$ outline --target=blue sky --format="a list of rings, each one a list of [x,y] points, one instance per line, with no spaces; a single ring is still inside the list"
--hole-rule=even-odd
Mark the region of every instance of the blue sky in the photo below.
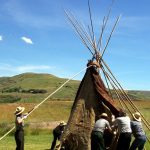
[[[86,67],[87,60],[91,58],[91,54],[84,46],[73,30],[64,13],[64,9],[70,10],[78,19],[86,25],[89,24],[87,0],[0,0],[1,5],[0,6],[0,76],[11,76],[25,72],[48,73],[61,77],[69,78],[81,70]],[[116,19],[121,13],[121,18],[113,35],[104,56],[105,61],[107,62],[114,74],[125,89],[150,90],[150,42],[150,1],[148,0],[116,0],[113,6],[111,14],[105,34],[107,38]],[[111,3],[111,0],[91,0],[91,6],[95,32],[98,36],[102,21],[103,18],[106,14]],[[77,79],[82,79],[84,72],[76,78]]]

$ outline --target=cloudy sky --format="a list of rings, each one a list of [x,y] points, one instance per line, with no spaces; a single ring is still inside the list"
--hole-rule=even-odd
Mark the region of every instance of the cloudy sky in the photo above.
[[[76,18],[87,26],[89,22],[87,0],[35,0],[37,1],[29,0],[0,0],[1,3],[0,8],[0,76],[11,76],[26,72],[45,73],[49,73],[61,77],[69,78],[81,70],[86,67],[87,60],[91,59],[91,54],[84,46],[73,30],[64,13],[64,9],[71,11],[76,17]],[[108,36],[117,17],[121,14],[121,18],[113,35],[104,56],[105,61],[108,63],[112,71],[125,89],[150,90],[150,14],[150,0],[116,0],[112,8],[111,14],[105,33],[106,37],[103,42],[104,44]],[[99,35],[101,28],[103,18],[107,13],[112,0],[91,0],[91,5],[93,21],[96,36]],[[84,72],[83,72],[75,79],[82,79]]]

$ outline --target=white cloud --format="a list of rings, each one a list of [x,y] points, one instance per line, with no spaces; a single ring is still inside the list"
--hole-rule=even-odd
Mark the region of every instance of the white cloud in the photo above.
[[[38,72],[36,73],[48,72],[51,70],[49,69],[55,68],[47,65],[31,65],[17,66],[13,66],[9,64],[0,63],[0,74],[1,74],[0,76],[6,76],[4,75],[9,76],[19,74],[27,72]]]
[[[0,41],[4,40],[3,39],[3,36],[0,35]]]
[[[44,65],[34,66],[30,65],[32,66],[22,66],[16,67],[17,70],[21,72],[27,72],[39,70],[44,70],[52,68],[49,66]]]
[[[23,37],[20,38],[26,43],[29,44],[33,44],[32,40],[29,38],[23,36]]]

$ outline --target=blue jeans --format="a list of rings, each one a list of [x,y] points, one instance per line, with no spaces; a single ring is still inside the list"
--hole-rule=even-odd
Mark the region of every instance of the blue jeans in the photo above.
[[[141,135],[143,136],[136,137],[132,144],[130,148],[130,150],[136,150],[137,147],[138,149],[139,150],[143,150],[144,149],[144,145],[146,142],[146,136],[145,135]]]

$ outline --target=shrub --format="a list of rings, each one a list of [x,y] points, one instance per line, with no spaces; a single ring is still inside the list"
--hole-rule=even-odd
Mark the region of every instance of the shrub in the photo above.
[[[3,135],[7,133],[12,127],[10,126],[11,125],[5,122],[2,123],[0,123],[0,127],[1,131],[0,129],[0,135]],[[14,135],[14,132],[13,133]]]
[[[17,96],[7,95],[0,95],[0,103],[13,103],[21,100],[21,98]]]

